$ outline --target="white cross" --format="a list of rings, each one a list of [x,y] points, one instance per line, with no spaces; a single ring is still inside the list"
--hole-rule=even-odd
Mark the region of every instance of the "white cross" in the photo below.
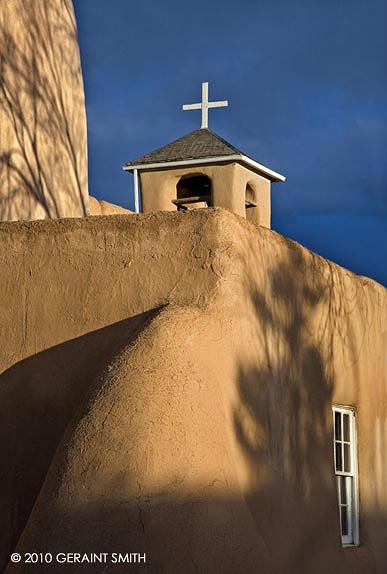
[[[183,110],[187,110],[200,109],[202,110],[202,121],[201,128],[208,128],[208,109],[218,107],[228,107],[228,101],[224,101],[210,102],[208,100],[208,82],[204,82],[202,85],[202,102],[194,104],[186,104],[182,106]]]

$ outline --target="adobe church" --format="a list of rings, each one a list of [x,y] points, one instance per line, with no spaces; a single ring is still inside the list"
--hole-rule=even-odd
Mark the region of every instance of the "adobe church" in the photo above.
[[[4,0],[0,6],[2,77],[0,93],[0,219],[1,296],[0,411],[0,571],[6,574],[33,572],[137,573],[272,574],[383,574],[387,568],[387,298],[385,288],[368,278],[359,277],[270,229],[270,184],[283,182],[285,177],[244,154],[208,128],[208,110],[226,102],[209,102],[207,84],[202,85],[202,103],[184,106],[202,112],[202,128],[124,166],[133,175],[137,214],[88,198],[85,109],[74,15],[70,0]],[[19,45],[33,69],[19,77],[8,65]],[[68,43],[62,51],[50,31],[59,21]],[[116,556],[140,555],[141,561],[126,563]],[[61,87],[55,82],[61,69]]]

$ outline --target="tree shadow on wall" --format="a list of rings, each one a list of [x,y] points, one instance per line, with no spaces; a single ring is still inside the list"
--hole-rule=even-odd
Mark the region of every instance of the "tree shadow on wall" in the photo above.
[[[116,355],[133,340],[144,326],[159,310],[152,310],[87,334],[49,349],[14,365],[0,375],[0,459],[2,464],[0,472],[0,572],[16,543],[26,523],[44,480],[56,449],[69,422],[87,394],[96,384]]]
[[[83,89],[79,63],[75,22],[70,1],[37,2],[33,0],[2,4],[0,18],[0,111],[2,133],[0,155],[0,219],[31,219],[37,214],[45,218],[86,214],[85,195],[87,191],[86,134]]]
[[[280,571],[290,573],[327,572],[324,553],[330,552],[333,572],[346,572],[340,541],[336,488],[333,469],[332,398],[335,381],[334,355],[338,347],[345,348],[353,365],[357,364],[359,347],[354,338],[348,317],[358,294],[350,291],[337,267],[289,241],[287,248],[276,253],[268,249],[245,260],[245,292],[250,305],[250,324],[252,337],[257,349],[254,358],[240,363],[237,378],[238,399],[233,414],[235,434],[247,466],[250,482],[247,500],[253,516]],[[349,383],[358,385],[356,377]]]

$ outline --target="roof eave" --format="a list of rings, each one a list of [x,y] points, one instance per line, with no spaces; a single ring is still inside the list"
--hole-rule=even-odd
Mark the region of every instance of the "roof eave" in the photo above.
[[[286,177],[266,167],[245,155],[242,155],[240,161],[245,164],[257,171],[257,172],[265,174],[271,181],[278,182],[284,182],[286,179]]]
[[[229,154],[231,155],[218,156],[203,158],[158,162],[148,163],[128,164],[123,166],[123,170],[128,172],[136,170],[151,170],[164,169],[170,167],[179,167],[217,163],[225,163],[235,161],[246,165],[251,169],[265,176],[273,182],[284,182],[286,178],[282,175],[270,169],[242,154]]]

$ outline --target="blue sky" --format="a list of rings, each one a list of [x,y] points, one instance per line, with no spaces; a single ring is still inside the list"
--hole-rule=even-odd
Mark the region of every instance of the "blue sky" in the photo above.
[[[385,30],[387,3],[383,0],[218,0],[189,2],[173,0],[108,0],[74,0],[77,20],[85,87],[88,122],[90,194],[132,208],[132,176],[121,171],[122,164],[200,127],[200,111],[182,112],[181,104],[200,101],[201,82],[209,80],[210,100],[229,99],[229,107],[210,111],[209,127],[259,162],[285,175],[287,180],[272,186],[272,225],[274,229],[347,268],[387,285],[387,37]]]

